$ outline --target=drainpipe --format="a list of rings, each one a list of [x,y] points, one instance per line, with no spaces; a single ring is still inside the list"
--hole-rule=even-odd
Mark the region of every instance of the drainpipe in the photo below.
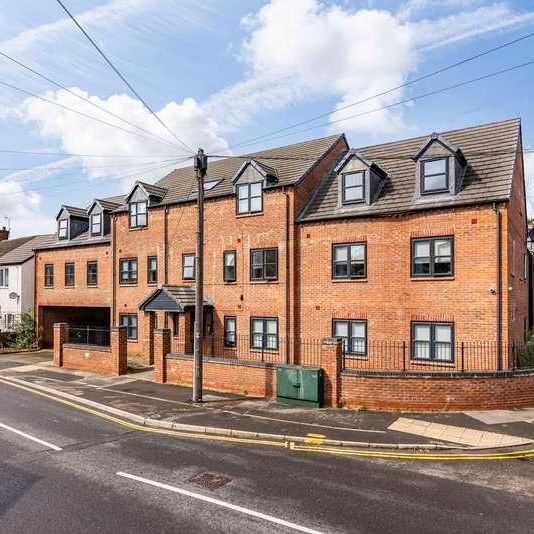
[[[164,284],[168,284],[168,207],[164,207],[164,241],[163,254],[164,260],[163,258],[164,268]]]
[[[116,307],[116,216],[112,214],[111,216],[112,238],[111,254],[112,272],[112,278],[111,282],[112,288],[112,301],[110,322],[110,326],[115,325]]]
[[[286,338],[286,364],[291,364],[290,351],[291,347],[290,336],[290,330],[291,326],[290,313],[291,298],[290,291],[290,274],[291,276],[290,268],[290,200],[288,188],[284,188],[284,192],[286,199],[285,244],[286,252],[285,257],[286,269],[285,292],[285,314],[286,318],[285,322]]]
[[[496,276],[496,294],[497,300],[496,304],[497,308],[496,318],[497,360],[497,369],[502,371],[502,288],[502,268],[501,219],[500,208],[498,204],[494,202],[493,207],[496,218],[496,263],[497,267]]]

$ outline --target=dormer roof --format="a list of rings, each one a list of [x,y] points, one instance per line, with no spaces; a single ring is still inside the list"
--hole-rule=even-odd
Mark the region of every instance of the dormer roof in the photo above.
[[[264,163],[260,163],[254,159],[250,159],[242,163],[242,164],[232,178],[232,182],[235,184],[248,166],[252,166],[264,179],[269,179],[269,178],[277,180],[278,177],[276,169]]]
[[[74,217],[87,219],[88,217],[88,213],[85,209],[66,205],[62,205],[57,215],[56,216],[56,220],[57,220],[63,211],[67,212],[69,215]]]
[[[449,141],[440,134],[434,131],[421,145],[413,156],[413,160],[416,161],[420,158],[433,143],[437,142],[441,144],[444,148],[448,149],[451,153],[457,157],[462,164],[465,164],[465,158],[460,148],[454,144]]]
[[[112,201],[108,199],[94,199],[93,201],[87,209],[88,214],[93,210],[96,205],[98,205],[105,211],[112,211],[120,207],[122,203],[121,201]]]
[[[125,204],[129,202],[133,194],[138,188],[142,189],[147,197],[154,197],[160,200],[163,199],[167,192],[167,188],[158,186],[144,182],[136,181],[130,191],[126,196],[124,200]]]
[[[355,150],[351,149],[346,153],[343,157],[336,165],[332,171],[337,174],[341,173],[343,169],[346,165],[351,159],[355,158],[359,159],[362,163],[382,177],[387,177],[387,172],[374,162],[362,154]]]

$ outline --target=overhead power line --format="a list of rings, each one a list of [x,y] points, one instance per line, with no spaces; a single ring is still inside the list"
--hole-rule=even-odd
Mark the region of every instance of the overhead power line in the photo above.
[[[247,145],[255,141],[258,141],[274,135],[280,133],[290,130],[352,107],[359,105],[409,86],[475,60],[530,38],[534,37],[534,31],[523,36],[464,59],[433,71],[386,90],[374,94],[361,100],[355,101],[333,110],[316,115],[304,120],[270,132],[254,138],[233,144],[228,148],[236,148]]]
[[[154,154],[150,155],[135,155],[113,154],[88,154],[80,153],[60,152],[38,151],[7,149],[0,149],[0,153],[5,153],[19,155],[55,156],[76,157],[99,158],[110,158],[115,159],[119,158],[138,159],[155,158]],[[157,157],[170,158],[175,158],[176,154],[172,155],[162,155]],[[192,158],[194,156],[188,156],[188,158]]]
[[[94,107],[119,120],[159,140],[169,144],[168,140],[149,131],[137,125],[91,100],[79,94],[60,83],[45,75],[33,68],[25,64],[13,57],[1,51],[0,52],[0,56],[5,58],[38,77],[78,98]]]
[[[62,109],[68,111],[105,125],[148,140],[155,141],[146,135],[122,127],[111,123],[75,109],[64,105],[32,92],[12,84],[0,80],[0,85],[21,93],[38,99],[46,103],[53,105]],[[176,146],[168,141],[158,141],[174,148]]]
[[[78,21],[61,0],[56,0],[57,2],[73,22],[105,61],[130,90],[155,118],[172,136],[178,143],[185,147],[187,151],[194,153],[194,150],[190,147],[173,132],[162,120],[136,90],[126,78],[111,61],[99,46]]]
[[[335,120],[319,124],[306,128],[287,133],[279,136],[270,137],[268,140],[270,141],[283,138],[310,131],[322,127],[327,126],[367,115],[392,108],[407,103],[416,101],[468,85],[526,67],[534,64],[534,59],[526,62],[493,72],[473,78],[419,95],[414,96],[386,105]],[[243,146],[257,143],[259,141],[252,141],[241,145]]]

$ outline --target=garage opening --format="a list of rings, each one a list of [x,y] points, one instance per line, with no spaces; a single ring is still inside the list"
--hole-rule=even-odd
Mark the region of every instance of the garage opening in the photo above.
[[[42,340],[42,346],[45,348],[53,348],[53,327],[54,323],[67,323],[71,325],[111,328],[111,324],[110,319],[111,315],[109,307],[76,307],[72,306],[68,307],[54,307],[47,306],[39,308],[38,323]]]

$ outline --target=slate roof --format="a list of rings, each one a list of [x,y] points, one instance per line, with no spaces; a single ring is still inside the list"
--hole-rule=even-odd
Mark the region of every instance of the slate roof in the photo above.
[[[384,144],[353,149],[370,161],[378,165],[388,174],[383,188],[377,200],[372,205],[356,204],[349,206],[338,206],[338,178],[333,172],[325,176],[312,198],[299,217],[299,221],[310,221],[333,218],[342,218],[395,213],[425,209],[508,200],[511,192],[512,177],[520,138],[520,119],[512,119],[503,121],[440,133],[447,142],[461,150],[467,161],[467,169],[460,192],[455,195],[429,195],[420,199],[415,198],[416,164],[413,158],[430,136],[425,136]]]
[[[43,245],[49,244],[56,240],[55,234],[49,234],[45,235],[29,236],[23,238],[11,240],[13,242],[21,241],[22,242],[7,252],[2,254],[0,251],[0,265],[12,265],[24,263],[33,257],[34,253],[34,248]]]
[[[82,246],[104,244],[110,243],[111,239],[110,235],[98,237],[92,237],[88,231],[85,231],[74,238],[69,240],[59,240],[56,234],[53,235],[53,238],[50,243],[45,244],[41,244],[35,247],[34,250],[52,249]]]
[[[271,187],[277,187],[294,184],[313,168],[329,149],[340,139],[344,139],[344,135],[335,135],[304,142],[247,154],[243,156],[210,161],[204,182],[221,180],[214,188],[205,192],[206,199],[234,194],[234,186],[231,180],[246,160],[252,159],[266,168],[273,169],[278,179]],[[195,200],[197,193],[196,180],[194,167],[190,166],[174,170],[157,182],[154,186],[166,189],[167,193],[158,205],[167,205]],[[124,205],[116,211],[126,211],[128,206]]]
[[[101,205],[103,209],[112,211],[116,209],[122,205],[124,201],[124,195],[119,195],[121,196],[101,199],[95,199],[91,205],[92,206],[96,201]]]
[[[75,207],[66,205],[62,205],[61,208],[68,212],[71,216],[83,218],[88,218],[88,215],[86,210],[78,207]]]
[[[18,247],[22,246],[26,243],[34,238],[36,236],[27,236],[14,239],[8,239],[0,241],[0,258],[2,258]]]
[[[195,307],[195,285],[163,285],[156,289],[146,298],[139,304],[139,309],[150,311],[166,311],[179,313],[184,311],[186,307]],[[211,300],[205,297],[204,302],[204,306],[212,306]]]

